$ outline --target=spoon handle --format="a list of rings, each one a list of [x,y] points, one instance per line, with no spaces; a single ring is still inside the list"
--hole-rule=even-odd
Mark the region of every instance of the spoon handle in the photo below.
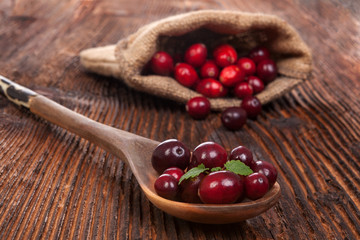
[[[18,105],[28,108],[33,113],[52,123],[70,131],[94,143],[107,151],[112,153],[127,162],[126,149],[132,149],[129,145],[134,144],[135,141],[146,141],[146,138],[121,130],[105,125],[90,119],[67,108],[45,97],[0,75],[0,92],[4,95],[11,101]]]

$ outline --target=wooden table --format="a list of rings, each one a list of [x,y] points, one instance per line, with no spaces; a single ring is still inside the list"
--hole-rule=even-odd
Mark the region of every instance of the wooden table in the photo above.
[[[145,197],[128,167],[115,157],[87,141],[42,120],[0,96],[0,239],[226,239],[360,239],[360,233],[360,36],[360,2],[355,0],[278,1],[242,0],[212,1],[147,1],[77,0],[69,1],[47,0],[32,1],[24,0],[1,0],[0,5],[0,73],[90,118],[121,129],[160,141],[176,137],[193,148],[200,143],[208,140],[220,143],[228,150],[240,144],[247,145],[254,153],[256,158],[272,162],[279,171],[278,181],[282,189],[282,195],[278,204],[262,215],[237,224],[223,225],[206,225],[187,222],[168,215],[154,207]],[[226,9],[268,13],[280,16],[296,28],[313,53],[314,67],[312,78],[283,97],[266,105],[260,117],[255,121],[250,120],[241,131],[231,132],[222,127],[219,113],[213,113],[204,121],[193,121],[186,113],[183,105],[131,89],[117,80],[86,72],[79,62],[79,52],[83,49],[115,43],[145,24],[167,16],[201,9]]]

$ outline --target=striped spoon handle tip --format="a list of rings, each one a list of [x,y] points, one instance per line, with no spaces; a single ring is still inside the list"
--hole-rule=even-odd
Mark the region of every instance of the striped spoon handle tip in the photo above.
[[[35,96],[38,94],[33,91],[12,81],[5,77],[1,75],[0,76],[0,93],[7,97],[8,99],[18,105],[28,108],[30,108],[30,101],[31,97]]]

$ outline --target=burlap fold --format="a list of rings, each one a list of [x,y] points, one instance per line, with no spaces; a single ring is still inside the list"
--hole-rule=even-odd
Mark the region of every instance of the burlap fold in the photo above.
[[[283,20],[275,16],[262,14],[254,14],[235,11],[203,10],[169,17],[144,26],[136,32],[121,40],[116,45],[87,49],[80,53],[81,63],[91,71],[108,76],[113,76],[124,81],[130,87],[162,97],[185,103],[191,98],[200,94],[181,85],[174,78],[154,75],[142,75],[142,70],[154,53],[160,50],[165,50],[172,54],[183,53],[190,44],[201,42],[205,43],[210,49],[221,43],[231,43],[240,54],[248,52],[252,48],[260,45],[268,48],[278,67],[279,77],[274,81],[267,85],[265,90],[257,95],[261,102],[265,104],[282,95],[309,77],[311,70],[311,53],[308,47],[303,41],[293,27]],[[212,110],[222,110],[231,106],[238,106],[242,100],[234,98],[223,98],[219,99],[210,99]]]

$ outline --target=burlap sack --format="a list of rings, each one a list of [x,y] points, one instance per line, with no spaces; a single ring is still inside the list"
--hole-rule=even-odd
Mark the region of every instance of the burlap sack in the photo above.
[[[146,25],[128,37],[119,41],[116,45],[88,49],[80,53],[81,63],[88,69],[97,73],[118,78],[122,80],[130,87],[162,97],[185,103],[191,98],[199,94],[192,90],[181,85],[173,78],[154,75],[142,75],[143,68],[157,50],[165,50],[173,54],[184,52],[186,47],[193,43],[204,42],[210,49],[218,44],[227,42],[233,45],[240,54],[248,52],[252,48],[259,45],[266,46],[269,50],[278,67],[279,77],[266,86],[265,90],[257,95],[261,102],[265,104],[282,95],[309,77],[311,70],[311,54],[309,48],[302,40],[296,31],[285,21],[275,16],[260,14],[255,14],[233,11],[203,10],[169,17]],[[223,98],[219,99],[210,99],[212,110],[222,110],[231,106],[239,106],[241,100],[234,98]]]

